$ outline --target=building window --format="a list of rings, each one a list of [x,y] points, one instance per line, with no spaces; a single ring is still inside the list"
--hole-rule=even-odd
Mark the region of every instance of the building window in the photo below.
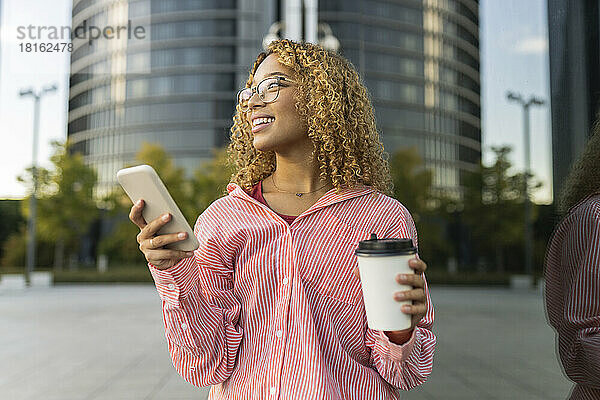
[[[365,67],[366,69],[380,72],[395,73],[407,76],[412,76],[423,77],[424,73],[424,65],[422,60],[418,60],[398,55],[386,54],[368,51],[365,54]]]
[[[235,0],[152,0],[151,5],[153,13],[159,13],[179,11],[197,10],[216,9],[235,9]]]
[[[421,9],[412,8],[390,2],[378,1],[369,1],[364,8],[364,12],[369,15],[373,15],[385,18],[394,18],[394,20],[403,22],[404,23],[422,26],[423,10]]]
[[[171,67],[177,65],[192,65],[215,64],[234,64],[235,60],[235,52],[233,46],[221,46],[217,47],[205,47],[183,48],[164,49],[152,51],[151,56],[151,61],[152,67]]]
[[[152,40],[161,40],[181,38],[214,37],[235,36],[236,32],[234,20],[228,19],[219,19],[215,20],[198,20],[162,23],[153,24],[151,28]]]

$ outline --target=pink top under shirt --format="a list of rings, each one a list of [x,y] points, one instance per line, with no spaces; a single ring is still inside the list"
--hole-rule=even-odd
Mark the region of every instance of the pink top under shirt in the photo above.
[[[259,181],[252,189],[250,195],[252,197],[263,204],[271,208],[266,201],[263,196],[262,191],[262,181]],[[278,213],[277,214],[289,224],[293,222],[296,217],[296,216],[285,215]]]

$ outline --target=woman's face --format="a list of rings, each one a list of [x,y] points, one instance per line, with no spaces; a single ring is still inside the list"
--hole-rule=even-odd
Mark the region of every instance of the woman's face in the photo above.
[[[256,149],[263,151],[274,151],[283,155],[312,148],[312,143],[308,137],[306,124],[300,117],[295,107],[296,83],[280,81],[279,94],[275,102],[264,104],[256,93],[248,101],[249,111],[245,114],[251,123],[254,138],[253,144]],[[253,77],[252,88],[266,78],[280,76],[294,82],[294,76],[292,70],[278,62],[277,54],[270,54],[258,67]],[[255,120],[261,117],[272,117],[274,121],[259,126],[260,120]]]

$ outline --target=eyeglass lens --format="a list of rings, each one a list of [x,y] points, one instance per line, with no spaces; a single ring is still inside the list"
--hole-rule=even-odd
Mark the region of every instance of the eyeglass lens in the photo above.
[[[278,78],[269,78],[264,80],[259,83],[256,89],[261,100],[266,103],[273,102],[277,97],[279,90]],[[250,88],[246,88],[239,92],[238,101],[243,108],[247,108],[248,106],[247,102],[249,101],[253,94],[253,90]]]

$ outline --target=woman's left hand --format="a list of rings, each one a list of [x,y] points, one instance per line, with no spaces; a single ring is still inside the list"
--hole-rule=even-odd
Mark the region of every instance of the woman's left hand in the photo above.
[[[411,259],[408,266],[416,272],[413,274],[398,274],[395,279],[399,284],[413,286],[412,290],[403,291],[394,293],[394,300],[399,301],[412,300],[412,305],[403,305],[401,309],[403,313],[412,314],[411,325],[409,329],[402,331],[391,331],[385,332],[394,334],[403,332],[412,331],[419,321],[426,315],[427,307],[427,299],[424,290],[425,283],[422,274],[427,268],[426,263],[419,259]]]

